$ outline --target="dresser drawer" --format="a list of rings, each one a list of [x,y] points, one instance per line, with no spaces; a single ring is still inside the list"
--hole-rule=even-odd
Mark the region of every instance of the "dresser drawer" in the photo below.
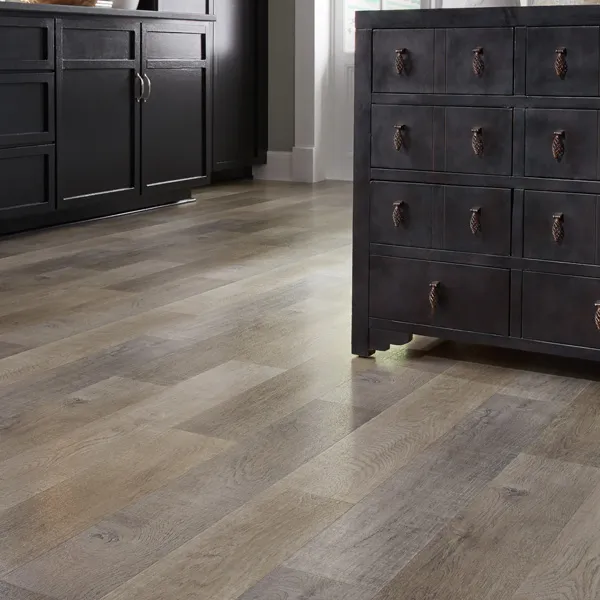
[[[420,184],[402,183],[374,182],[371,186],[370,213],[370,240],[374,243],[390,244],[402,246],[412,246],[430,248],[432,244],[432,222],[433,190],[432,186]]]
[[[533,27],[527,29],[526,88],[528,95],[585,96],[598,96],[599,86],[599,71],[600,57],[599,44],[600,32],[598,27]]]
[[[507,335],[509,328],[509,270],[376,256],[372,256],[370,263],[370,313],[372,317],[403,322],[500,335]]]
[[[510,175],[512,171],[512,109],[488,108],[455,107],[446,109],[445,156],[446,171],[458,173],[492,174],[499,175]]]
[[[373,105],[372,110],[372,148],[371,159],[373,167],[404,169],[433,170],[433,108],[416,106]]]
[[[444,188],[443,248],[447,250],[502,255],[510,255],[511,241],[512,191],[508,189],[464,187],[452,187]]]
[[[373,92],[410,93],[434,93],[434,29],[401,29],[399,30],[374,30],[373,35]]]
[[[567,262],[592,264],[596,262],[597,244],[597,197],[592,195],[526,191],[524,201],[524,256],[528,258]]]
[[[595,322],[600,319],[600,280],[589,278],[531,272],[524,272],[523,279],[522,331],[524,338],[585,347],[600,348],[600,332]]]
[[[525,172],[526,176],[572,179],[596,179],[598,158],[598,112],[593,110],[562,110],[528,109],[526,113]]]
[[[513,57],[514,51],[513,28],[460,28],[447,30],[445,59],[446,63],[446,92],[453,94],[482,94],[511,95],[513,91]]]

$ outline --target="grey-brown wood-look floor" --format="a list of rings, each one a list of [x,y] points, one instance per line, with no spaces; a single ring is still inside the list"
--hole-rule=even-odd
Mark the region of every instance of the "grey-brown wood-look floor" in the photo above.
[[[0,598],[14,600],[310,600],[600,600],[600,386],[597,365],[420,339],[370,360],[352,359],[349,346],[351,189],[346,184],[305,185],[242,183],[199,192],[197,203],[0,240]]]

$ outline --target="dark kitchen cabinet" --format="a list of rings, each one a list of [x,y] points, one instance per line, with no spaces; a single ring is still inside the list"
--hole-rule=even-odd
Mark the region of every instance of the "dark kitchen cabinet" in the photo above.
[[[138,101],[141,86],[138,75],[140,71],[140,24],[134,21],[58,21],[57,28],[58,139],[58,208],[105,201],[108,196],[124,202],[140,194],[140,114]]]
[[[212,171],[219,177],[219,173],[250,174],[252,165],[266,163],[268,124],[268,0],[147,0],[143,7],[166,11],[178,10],[203,14],[215,14],[214,41]]]
[[[207,60],[207,46],[212,43],[205,24],[175,23],[144,23],[142,40],[144,91],[142,101],[142,184],[145,189],[174,188],[183,182],[196,188],[208,179],[209,152],[207,118],[208,82],[210,72]]]

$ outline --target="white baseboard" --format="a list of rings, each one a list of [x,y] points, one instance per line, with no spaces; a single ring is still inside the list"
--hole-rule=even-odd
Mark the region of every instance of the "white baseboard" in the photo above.
[[[298,146],[294,146],[292,153],[292,160],[293,180],[297,182],[312,183],[323,181],[326,179],[324,169],[323,161],[319,159],[317,149],[313,146],[308,147]]]
[[[293,181],[292,152],[272,151],[267,151],[267,164],[253,168],[253,174],[255,179],[260,180],[285,181]]]

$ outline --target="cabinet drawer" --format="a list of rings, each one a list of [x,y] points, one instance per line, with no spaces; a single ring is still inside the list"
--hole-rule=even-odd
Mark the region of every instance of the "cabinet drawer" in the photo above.
[[[410,93],[433,93],[434,63],[434,29],[402,29],[400,30],[374,30],[373,35],[373,92]]]
[[[26,18],[2,18],[0,20],[0,71],[54,70],[54,19]]]
[[[594,96],[598,94],[599,86],[599,27],[535,27],[527,29],[527,58],[526,89],[528,95],[587,96]]]
[[[597,179],[598,128],[598,113],[593,110],[562,110],[528,109],[526,113],[525,170],[526,176],[572,179]]]
[[[524,272],[523,277],[523,291],[522,324],[523,337],[530,339],[585,347],[600,348],[600,333],[595,320],[600,317],[600,280],[589,278],[531,272]]]
[[[511,95],[513,91],[513,28],[469,28],[467,29],[449,29],[446,33],[446,92],[453,94],[484,94]]]
[[[0,75],[0,132],[0,146],[17,146],[29,144],[40,144],[54,141],[54,74],[25,73],[21,74]]]
[[[445,250],[450,250],[488,254],[505,255],[510,255],[511,239],[512,191],[507,189],[460,187],[445,187],[444,195],[443,242]]]
[[[418,184],[402,183],[374,182],[371,186],[370,215],[370,239],[372,243],[377,243],[430,248],[432,243],[432,224],[433,190],[432,186]]]
[[[597,197],[589,195],[526,191],[524,201],[524,256],[528,258],[579,263],[595,263],[597,250],[596,224],[597,220]]]
[[[386,168],[426,170],[433,170],[433,108],[416,106],[375,105],[372,108],[372,166]]]
[[[54,208],[54,146],[44,146],[9,149],[0,149],[0,219],[16,218],[32,214],[49,211]]]
[[[463,173],[474,173],[504,175],[510,175],[512,170],[512,109],[457,107],[446,109],[445,158],[446,170],[450,172]]]
[[[509,270],[376,256],[370,258],[370,316],[383,319],[507,336],[509,328]]]

